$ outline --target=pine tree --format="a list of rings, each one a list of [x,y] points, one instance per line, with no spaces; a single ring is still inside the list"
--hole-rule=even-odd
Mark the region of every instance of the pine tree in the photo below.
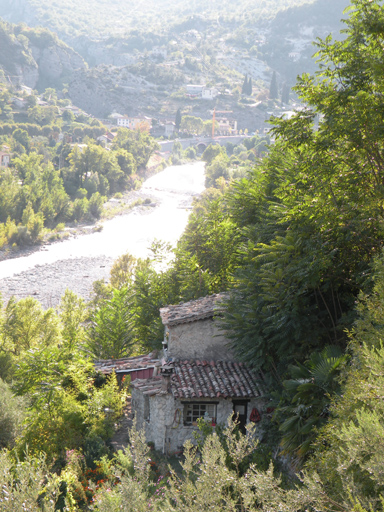
[[[281,100],[283,103],[287,104],[289,103],[289,99],[290,89],[286,82],[284,83],[282,87]]]
[[[277,99],[278,97],[278,89],[277,82],[276,73],[274,70],[272,77],[269,92],[269,98],[272,99]]]
[[[182,117],[180,108],[179,108],[176,113],[175,120],[175,127],[176,131],[179,131]]]
[[[252,95],[252,79],[253,78],[249,77],[247,88],[247,93],[248,95]]]
[[[248,83],[248,79],[247,75],[245,75],[242,87],[242,94],[247,94]]]

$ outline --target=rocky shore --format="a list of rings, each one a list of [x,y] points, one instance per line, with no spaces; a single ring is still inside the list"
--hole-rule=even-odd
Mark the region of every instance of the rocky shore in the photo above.
[[[81,256],[66,258],[63,253],[63,258],[51,263],[42,263],[42,257],[40,263],[27,270],[15,274],[0,278],[0,291],[5,305],[12,295],[19,299],[29,296],[36,298],[45,307],[57,307],[66,289],[70,289],[88,301],[91,295],[94,281],[102,279],[108,282],[114,258],[106,256],[85,257]],[[162,197],[156,192],[161,189],[150,190],[140,190],[128,192],[118,198],[114,198],[105,204],[105,219],[109,219],[117,215],[133,214],[148,215],[160,206],[167,196]],[[29,247],[19,250],[0,251],[0,261],[27,256],[47,250],[47,246],[61,242],[60,237],[49,237],[42,246]],[[94,224],[68,226],[61,235],[63,239],[85,237],[92,232],[102,229],[102,220]],[[181,191],[179,207],[185,210],[191,208],[193,195]]]
[[[23,272],[12,277],[6,278],[0,280],[0,288],[4,303],[6,304],[10,297],[14,296],[19,299],[29,296],[36,298],[42,304],[44,308],[52,307],[56,308],[59,303],[62,296],[67,288],[73,291],[87,300],[91,296],[93,282],[100,279],[109,280],[109,276],[110,270],[113,264],[113,259],[106,257],[99,257],[95,258],[78,258],[61,260],[49,265],[37,265],[33,269]]]
[[[114,258],[102,257],[89,258],[85,257],[59,260],[51,264],[38,265],[29,270],[17,274],[11,277],[0,279],[0,292],[5,305],[12,295],[19,299],[29,296],[36,298],[45,308],[52,307],[57,307],[64,292],[68,288],[88,301],[92,292],[92,285],[94,281],[102,279],[108,282],[110,270],[113,264]],[[134,209],[139,209],[141,215],[156,206],[156,203],[148,201],[149,195],[136,191],[126,193],[120,201],[113,200],[106,204],[106,218],[127,213],[132,209],[132,204],[137,204]],[[41,245],[8,252],[4,251],[0,252],[0,261],[26,256],[42,250]],[[102,228],[102,222],[91,225],[80,225],[76,227],[69,227],[69,237],[86,236],[96,230]],[[45,244],[60,243],[61,239],[45,241]],[[146,205],[140,202],[147,200]]]

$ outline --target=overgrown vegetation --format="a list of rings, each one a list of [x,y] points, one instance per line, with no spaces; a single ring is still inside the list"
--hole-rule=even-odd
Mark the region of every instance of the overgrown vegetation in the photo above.
[[[14,111],[12,96],[13,88],[5,85],[0,88],[0,149],[11,158],[8,167],[2,166],[0,176],[0,248],[7,244],[19,246],[38,243],[47,232],[59,225],[97,219],[101,216],[104,203],[108,196],[138,187],[142,181],[149,158],[158,147],[154,139],[146,133],[129,131],[125,129],[118,130],[112,148],[105,148],[95,139],[105,133],[106,129],[99,121],[81,113],[74,117],[67,100],[58,100],[55,89],[47,89],[41,97],[46,98],[45,105],[40,106],[34,93],[21,93],[22,111],[30,123],[10,121]]]

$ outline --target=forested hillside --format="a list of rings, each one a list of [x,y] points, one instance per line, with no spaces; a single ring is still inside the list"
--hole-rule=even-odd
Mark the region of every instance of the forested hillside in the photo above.
[[[207,116],[207,106],[224,111],[231,110],[242,124],[251,131],[259,130],[265,117],[264,111],[256,110],[257,106],[268,97],[268,90],[274,70],[278,78],[278,98],[284,88],[288,90],[294,83],[298,73],[315,71],[312,42],[316,37],[338,32],[347,0],[304,2],[300,0],[283,1],[207,3],[196,1],[187,5],[183,2],[149,2],[144,5],[116,2],[112,5],[102,1],[63,4],[30,0],[15,2],[0,0],[0,15],[5,21],[21,24],[15,31],[19,53],[27,41],[22,36],[30,37],[28,27],[43,27],[56,33],[56,42],[43,50],[31,51],[34,58],[38,57],[44,65],[27,73],[27,69],[15,69],[13,59],[4,68],[7,73],[19,75],[31,86],[40,89],[48,87],[66,88],[73,102],[97,117],[106,117],[115,110],[131,114],[144,113],[149,116],[173,116],[179,107]],[[217,88],[220,94],[209,102],[191,101],[186,86],[195,83]],[[241,84],[245,75],[252,78],[253,86],[248,94],[248,104],[253,105],[251,117],[241,101]],[[57,36],[82,56],[91,69],[87,70],[84,65],[59,43]],[[45,75],[41,82],[37,74],[42,67]],[[48,42],[48,31],[43,35]],[[19,55],[15,61],[25,58]]]

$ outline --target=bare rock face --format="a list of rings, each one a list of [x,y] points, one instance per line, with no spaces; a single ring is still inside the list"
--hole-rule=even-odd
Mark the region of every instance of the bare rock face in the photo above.
[[[31,48],[33,57],[37,64],[39,72],[39,75],[47,81],[55,82],[67,74],[69,74],[78,69],[84,69],[86,65],[82,57],[72,49],[64,45],[54,45],[44,48],[38,48],[32,45]]]
[[[78,70],[73,73],[71,81],[69,83],[69,96],[73,103],[77,105],[84,110],[98,117],[106,117],[113,111],[128,113],[133,116],[144,105],[151,105],[157,102],[153,95],[153,85],[121,68],[110,66],[100,66],[87,70]]]
[[[35,88],[38,82],[39,78],[39,72],[37,64],[34,62],[30,64],[22,66],[16,65],[15,68],[16,75],[20,77],[20,81],[24,84],[33,89]]]

